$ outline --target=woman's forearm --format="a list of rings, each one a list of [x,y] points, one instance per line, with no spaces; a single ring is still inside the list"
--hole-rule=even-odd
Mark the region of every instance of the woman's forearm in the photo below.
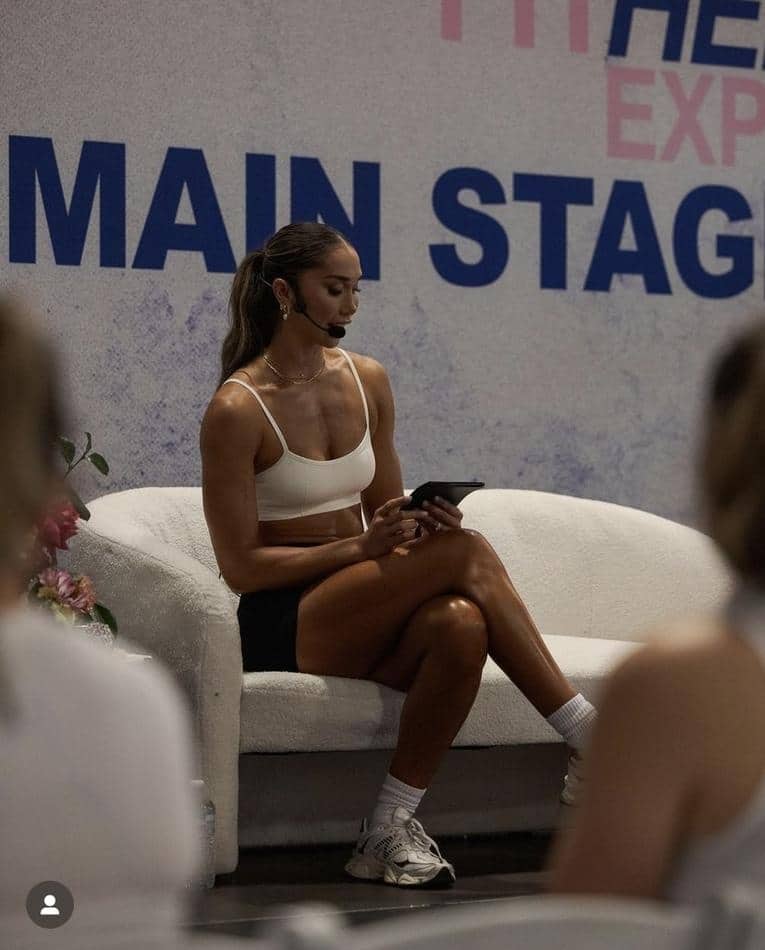
[[[363,550],[362,535],[308,547],[270,546],[260,546],[251,550],[234,577],[225,577],[232,590],[240,593],[266,589],[298,586],[311,583],[342,568],[367,559]]]

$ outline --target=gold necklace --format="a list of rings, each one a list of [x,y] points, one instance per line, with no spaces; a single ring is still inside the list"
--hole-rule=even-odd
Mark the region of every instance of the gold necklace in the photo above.
[[[326,368],[326,362],[324,359],[321,366],[318,371],[311,376],[306,378],[302,373],[299,378],[293,378],[288,376],[283,373],[272,363],[263,351],[262,357],[267,365],[278,377],[287,382],[293,384],[304,384],[312,382],[322,374]]]

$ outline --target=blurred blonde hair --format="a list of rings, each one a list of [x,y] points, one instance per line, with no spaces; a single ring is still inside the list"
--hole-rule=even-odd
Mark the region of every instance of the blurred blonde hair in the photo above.
[[[765,588],[765,317],[736,338],[722,353],[713,370],[700,458],[700,483],[703,510],[708,530],[736,570],[749,582]]]
[[[38,322],[23,311],[19,301],[0,291],[0,445],[2,449],[0,468],[0,572],[15,572],[21,571],[30,531],[62,483],[57,473],[55,439],[61,433],[62,411],[58,394],[59,384],[55,356]]]

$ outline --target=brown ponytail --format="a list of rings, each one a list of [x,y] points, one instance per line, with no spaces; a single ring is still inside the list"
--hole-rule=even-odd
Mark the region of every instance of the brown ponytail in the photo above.
[[[249,253],[239,265],[232,284],[229,301],[230,327],[222,347],[222,368],[218,386],[235,371],[259,355],[268,345],[273,335],[279,310],[273,291],[261,280],[266,251],[259,249]]]
[[[326,225],[316,222],[296,222],[283,227],[270,238],[262,248],[248,253],[241,262],[234,277],[229,300],[230,327],[222,346],[220,386],[234,372],[258,356],[271,342],[279,316],[279,306],[271,287],[273,280],[280,277],[286,280],[297,294],[299,274],[303,271],[318,266],[329,251],[339,245],[348,243],[341,233]]]

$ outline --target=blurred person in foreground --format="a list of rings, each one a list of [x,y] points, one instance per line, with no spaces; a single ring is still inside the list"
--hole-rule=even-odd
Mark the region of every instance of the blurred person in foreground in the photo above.
[[[134,664],[25,603],[30,540],[35,524],[62,487],[55,465],[55,438],[62,430],[55,359],[38,325],[7,297],[0,295],[0,443],[4,452],[0,473],[0,748],[2,752],[0,829],[0,934],[6,947],[164,947],[175,946],[178,925],[184,915],[184,887],[197,870],[199,854],[191,782],[191,741],[186,710],[172,681],[152,663]],[[70,890],[75,905],[71,918],[53,933],[34,924],[27,912],[27,896],[36,885],[54,880]]]
[[[736,589],[721,615],[690,619],[660,632],[661,636],[625,661],[608,680],[603,693],[600,719],[594,730],[581,809],[572,828],[558,841],[552,855],[549,888],[556,892],[607,894],[655,898],[684,903],[698,903],[735,880],[765,886],[765,521],[765,320],[737,337],[719,358],[712,377],[700,454],[699,479],[704,518],[710,534],[734,569]]]

